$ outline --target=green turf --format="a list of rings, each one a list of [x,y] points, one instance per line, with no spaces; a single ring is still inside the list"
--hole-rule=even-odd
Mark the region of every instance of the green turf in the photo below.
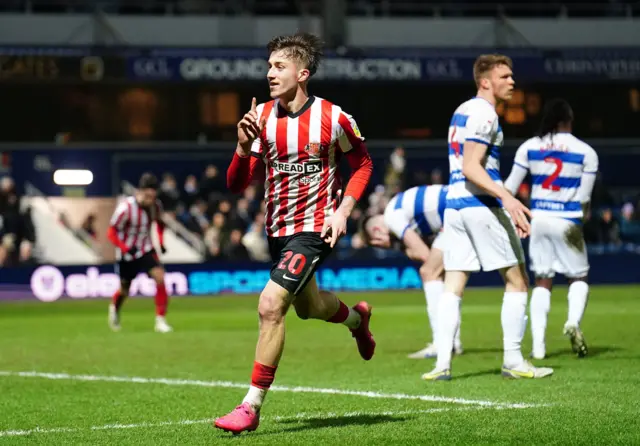
[[[450,382],[425,383],[419,375],[433,367],[433,360],[409,360],[405,355],[424,346],[428,334],[423,295],[415,293],[342,294],[348,304],[366,297],[374,306],[372,329],[379,347],[370,363],[361,360],[347,328],[317,321],[299,321],[293,312],[288,316],[286,350],[277,374],[276,385],[442,396],[486,401],[545,405],[526,409],[497,408],[441,402],[315,393],[270,392],[262,412],[263,420],[258,431],[235,438],[212,428],[205,420],[225,414],[243,399],[244,389],[154,383],[86,381],[0,375],[0,444],[110,445],[291,444],[507,444],[640,444],[638,417],[640,413],[640,287],[593,287],[583,326],[591,356],[577,360],[561,333],[566,313],[566,287],[554,291],[548,331],[548,359],[538,362],[555,368],[555,374],[548,379],[508,381],[498,375],[501,363],[500,290],[470,290],[463,303],[462,336],[465,354],[454,359],[454,379]],[[153,333],[153,303],[149,298],[129,301],[123,311],[123,332],[111,333],[106,326],[106,301],[64,301],[51,304],[35,303],[11,303],[0,305],[0,371],[29,371],[83,375],[159,378],[245,383],[249,380],[257,331],[256,297],[228,297],[220,298],[177,298],[171,302],[170,321],[177,331],[167,335]],[[37,428],[42,430],[25,435],[7,435],[8,430],[27,431]],[[530,350],[529,332],[523,345],[526,355]],[[194,424],[176,424],[191,419]]]

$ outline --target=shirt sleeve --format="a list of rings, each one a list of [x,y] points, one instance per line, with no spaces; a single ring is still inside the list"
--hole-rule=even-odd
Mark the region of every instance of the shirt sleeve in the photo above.
[[[528,150],[528,140],[518,148],[516,152],[514,160],[514,164],[528,170],[529,169]]]
[[[362,145],[365,139],[362,135],[353,117],[341,111],[338,120],[337,133],[336,138],[340,147],[343,152],[348,152],[354,148]]]
[[[599,166],[599,160],[598,156],[596,152],[593,148],[589,147],[590,149],[585,155],[584,162],[584,166],[583,173],[593,174],[597,173]]]
[[[488,145],[492,143],[495,139],[498,131],[498,116],[494,113],[487,113],[480,111],[475,111],[470,114],[466,124],[467,132],[466,141],[472,141]]]

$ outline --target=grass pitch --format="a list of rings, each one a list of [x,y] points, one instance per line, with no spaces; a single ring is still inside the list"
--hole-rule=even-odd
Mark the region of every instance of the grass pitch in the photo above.
[[[500,290],[471,289],[463,301],[462,338],[465,354],[454,359],[452,382],[425,383],[419,376],[432,368],[434,360],[408,360],[405,355],[423,347],[429,335],[423,295],[419,292],[344,294],[339,296],[350,305],[364,298],[374,305],[371,329],[379,346],[371,362],[362,362],[348,330],[343,326],[297,319],[293,311],[288,317],[285,353],[277,373],[274,390],[267,397],[258,431],[236,437],[211,428],[211,420],[230,411],[244,397],[250,376],[257,333],[256,297],[176,298],[171,302],[169,320],[177,331],[163,336],[153,332],[153,302],[149,299],[132,299],[123,309],[123,332],[111,333],[106,324],[106,301],[62,301],[54,303],[9,303],[0,305],[0,444],[86,445],[337,444],[361,445],[422,444],[640,444],[640,329],[640,287],[593,287],[582,327],[591,351],[587,358],[577,359],[561,333],[566,315],[566,288],[558,287],[553,293],[548,332],[548,360],[533,362],[554,367],[556,373],[547,379],[510,381],[501,378]],[[523,351],[530,353],[530,336],[527,331]]]

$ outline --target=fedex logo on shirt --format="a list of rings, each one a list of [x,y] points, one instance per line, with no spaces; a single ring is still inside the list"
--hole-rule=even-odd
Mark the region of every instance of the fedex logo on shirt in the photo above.
[[[294,173],[306,175],[311,175],[320,174],[322,171],[322,161],[310,161],[312,162],[298,163],[274,162],[271,165],[273,169],[280,173]]]

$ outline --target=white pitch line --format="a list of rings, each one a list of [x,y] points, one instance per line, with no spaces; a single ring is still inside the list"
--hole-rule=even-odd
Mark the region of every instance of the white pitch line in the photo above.
[[[213,423],[212,417],[207,419],[170,421],[154,423],[148,422],[125,424],[116,423],[97,426],[93,426],[86,428],[71,428],[67,427],[51,428],[44,428],[38,427],[30,429],[18,430],[10,430],[0,431],[0,437],[28,436],[38,434],[76,433],[85,431],[116,430],[142,428],[152,428],[170,426],[179,426]],[[365,416],[373,417],[378,416],[388,416],[419,415],[453,411],[477,410],[486,409],[486,407],[480,407],[457,408],[437,408],[422,410],[389,411],[379,412],[315,413],[300,413],[289,416],[275,416],[261,418],[264,420],[272,420],[276,422],[296,421],[301,422],[312,419],[351,418]]]
[[[517,409],[539,407],[543,404],[515,403],[509,403],[484,400],[476,400],[428,395],[415,395],[400,393],[386,393],[340,389],[305,387],[293,387],[274,385],[270,387],[270,391],[275,391],[299,393],[310,393],[355,396],[380,399],[413,400],[468,405],[474,405],[486,407],[507,408]],[[5,376],[31,378],[39,378],[56,380],[117,382],[126,383],[149,384],[162,384],[172,386],[190,386],[246,389],[248,384],[225,381],[209,381],[163,378],[153,378],[118,376],[78,375],[63,373],[46,373],[31,371],[18,372],[10,371],[0,371],[0,376]]]

